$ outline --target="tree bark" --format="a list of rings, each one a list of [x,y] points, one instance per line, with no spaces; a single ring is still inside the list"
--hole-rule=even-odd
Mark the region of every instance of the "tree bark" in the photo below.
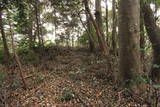
[[[103,33],[103,22],[102,17],[101,4],[101,0],[95,0],[95,12],[96,22],[98,27],[101,34]],[[104,35],[102,35],[104,40],[105,40],[105,39]]]
[[[39,6],[38,2],[40,1],[35,1],[35,5],[34,6],[35,10],[36,24],[36,32],[38,39],[38,43],[39,41],[38,45],[41,46],[42,45],[41,41],[40,32],[40,28],[39,24],[40,25],[39,17],[39,13],[38,4]]]
[[[107,42],[109,42],[109,38],[108,33],[109,33],[108,28],[109,28],[108,23],[108,6],[107,1],[109,0],[104,1],[106,2],[106,41],[108,44],[109,47],[109,43]]]
[[[117,24],[116,13],[116,1],[114,0],[112,0],[112,23],[113,21],[112,28],[112,44],[113,54],[117,53],[116,52],[116,28]]]
[[[99,47],[104,55],[107,55],[105,56],[109,55],[109,51],[108,47],[105,43],[104,38],[103,40],[104,34],[101,32],[100,31],[97,24],[92,15],[88,5],[88,0],[83,0],[85,6],[86,12],[87,12],[89,16],[96,31],[96,34],[98,39]]]
[[[33,34],[32,30],[33,32],[33,22],[32,11],[29,16],[30,25],[29,26],[29,31],[28,29],[29,33],[28,31],[29,43],[29,49],[33,50],[32,49],[36,46],[34,46]]]
[[[96,50],[95,43],[96,43],[93,38],[94,32],[93,34],[93,30],[92,27],[93,29],[92,24],[88,15],[87,12],[85,12],[86,16],[87,24],[87,28],[86,29],[88,36],[89,40],[90,50],[91,52],[95,52]],[[82,19],[81,20],[82,22]]]
[[[120,37],[119,44],[119,52],[120,56],[119,65],[119,74],[118,81],[120,86],[127,87],[131,89],[132,91],[132,88],[135,91],[139,91],[137,80],[138,78],[139,80],[139,73],[141,72],[140,61],[139,43],[140,39],[140,7],[139,0],[120,0],[119,3],[119,10],[118,14],[119,22],[118,26],[119,28],[119,39]]]
[[[4,28],[2,16],[2,10],[0,8],[0,28],[3,41],[4,55],[7,60],[10,58],[10,55],[7,42],[6,37],[4,30]]]
[[[144,63],[145,55],[145,37],[144,24],[143,15],[141,10],[140,13],[141,11],[140,18],[140,45],[141,55],[141,59],[142,67],[143,71],[146,71],[145,66],[145,61]]]
[[[155,20],[154,15],[149,5],[145,3],[143,3],[143,7],[142,8],[144,17],[145,27],[147,31],[147,33],[152,44],[153,52],[153,59],[151,71],[151,76],[153,81],[160,83],[160,31],[159,27],[156,24]]]

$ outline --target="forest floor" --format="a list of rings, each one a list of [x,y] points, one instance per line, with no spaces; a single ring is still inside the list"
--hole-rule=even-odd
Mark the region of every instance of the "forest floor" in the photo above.
[[[44,54],[41,57],[41,63],[36,65],[28,64],[23,65],[25,79],[27,83],[28,89],[26,90],[23,89],[18,67],[13,63],[6,65],[1,65],[0,68],[1,73],[0,88],[0,107],[150,107],[151,105],[142,97],[136,95],[132,95],[125,89],[120,90],[116,88],[116,85],[114,81],[114,72],[116,72],[118,67],[116,59],[114,57],[107,62],[106,58],[99,55],[94,55],[90,53],[85,49],[77,48],[72,49],[68,49],[63,47],[51,47],[46,49]]]

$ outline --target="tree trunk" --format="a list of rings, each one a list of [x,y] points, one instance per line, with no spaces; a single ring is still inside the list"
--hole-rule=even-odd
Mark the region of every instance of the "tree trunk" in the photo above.
[[[109,43],[109,39],[108,32],[109,34],[108,30],[109,26],[108,28],[108,6],[107,1],[109,0],[104,1],[106,2],[106,42],[108,43],[108,47],[109,45],[109,44],[108,41]]]
[[[145,37],[144,24],[143,15],[141,10],[140,19],[140,43],[141,57],[142,67],[143,71],[147,71],[145,69],[145,64],[144,60],[145,56]]]
[[[93,34],[93,29],[92,24],[90,20],[90,18],[87,13],[88,12],[85,12],[86,16],[87,24],[87,28],[86,29],[88,36],[89,40],[90,50],[91,52],[95,52],[96,50],[95,43],[96,43],[93,38],[94,32]],[[82,22],[82,19],[81,20]]]
[[[44,42],[43,33],[43,29],[42,31],[43,27],[42,29],[42,24],[40,16],[40,10],[39,13],[39,19],[38,17],[39,21],[39,29],[41,42],[41,46],[44,47]]]
[[[32,19],[33,21],[32,13],[30,13],[29,18],[30,23],[29,28],[28,36],[29,38],[29,49],[33,49],[34,47],[33,34],[32,30],[33,32],[33,23]]]
[[[36,32],[38,39],[38,43],[39,41],[38,45],[41,46],[42,45],[41,41],[40,32],[40,28],[39,24],[40,25],[39,17],[39,13],[38,4],[39,6],[38,2],[40,1],[36,1],[35,4],[35,8],[34,6],[35,10],[36,21],[36,25],[37,29],[36,27]]]
[[[112,44],[113,54],[117,53],[116,52],[116,27],[117,23],[116,16],[116,1],[114,0],[112,0],[112,23],[113,21],[112,28]]]
[[[6,36],[5,35],[3,22],[2,15],[2,10],[0,10],[0,28],[3,41],[4,55],[7,60],[10,58],[10,55],[7,43]]]
[[[24,77],[22,65],[20,61],[19,56],[18,56],[16,51],[16,47],[14,43],[14,32],[12,30],[11,21],[9,15],[8,16],[9,23],[10,31],[11,38],[12,48],[13,52],[17,63],[19,68],[20,76],[22,80],[24,90],[25,89],[27,89],[28,88]]]
[[[95,42],[93,38],[92,25],[92,23],[91,23],[88,15],[85,11],[87,23],[87,28],[83,22],[81,17],[79,13],[78,16],[79,14],[80,23],[81,21],[82,25],[85,29],[87,33],[89,40],[89,44],[90,52],[95,52],[96,51],[95,46]],[[78,41],[79,41],[79,40],[78,39]]]
[[[103,36],[104,38],[104,33],[100,32],[100,31],[97,24],[92,15],[88,5],[88,0],[83,0],[85,6],[86,12],[87,12],[89,16],[96,31],[97,39],[98,37],[99,47],[104,55],[109,55],[109,51],[107,50],[109,50],[107,44],[106,46]]]
[[[127,87],[131,89],[132,90],[139,92],[138,83],[136,82],[139,78],[139,74],[141,70],[140,63],[139,40],[140,42],[140,20],[139,22],[140,16],[140,12],[139,8],[140,8],[139,0],[120,0],[119,3],[119,15],[118,13],[119,19],[119,26],[118,24],[119,30],[119,38],[120,38],[119,42],[120,42],[119,46],[120,52],[119,71],[119,76],[118,81],[120,86]],[[137,90],[134,90],[135,89]]]
[[[103,33],[103,22],[102,17],[101,4],[101,0],[95,0],[95,9],[96,13],[95,11],[96,22],[98,27],[101,34]],[[105,39],[104,34],[103,36],[104,41]]]
[[[145,26],[150,40],[152,44],[153,52],[153,62],[151,70],[151,76],[153,81],[158,82],[160,83],[160,30],[156,24],[154,16],[152,11],[149,5],[145,3],[143,3],[143,7],[142,7],[144,18]]]

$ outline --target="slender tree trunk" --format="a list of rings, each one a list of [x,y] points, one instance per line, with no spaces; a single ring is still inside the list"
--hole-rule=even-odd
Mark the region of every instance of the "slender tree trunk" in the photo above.
[[[88,30],[89,34],[88,32],[89,36],[88,34],[89,39],[90,47],[91,52],[94,52],[95,54],[96,50],[96,41],[94,39],[93,34],[94,36],[93,28],[92,24],[89,17],[88,16],[87,25]]]
[[[85,29],[87,33],[89,40],[89,47],[91,52],[95,52],[96,51],[95,48],[95,42],[93,38],[92,25],[92,23],[91,23],[88,15],[85,11],[86,15],[87,25],[87,28],[83,22],[81,17],[79,13],[79,15],[80,23],[81,21],[82,25]]]
[[[96,22],[98,27],[101,34],[103,33],[103,22],[102,17],[101,4],[101,0],[95,0],[95,9],[96,13],[95,11]],[[104,35],[102,35],[104,40],[105,40],[105,39]]]
[[[141,10],[140,19],[140,43],[141,57],[142,67],[143,71],[147,71],[145,69],[145,64],[144,60],[145,56],[145,37],[144,24],[143,15]]]
[[[75,46],[80,46],[80,42],[79,44],[80,38],[80,31],[78,29],[77,33],[78,31],[77,38],[77,45]]]
[[[88,15],[86,11],[85,14],[86,12],[87,24],[87,28],[86,29],[89,39],[90,50],[91,52],[95,52],[96,50],[95,43],[96,43],[93,38],[94,32],[93,34],[93,30],[92,27],[93,29],[92,24]],[[82,21],[82,20],[81,19],[81,21]],[[85,26],[85,25],[84,24],[84,26]]]
[[[153,52],[153,62],[151,70],[151,76],[153,81],[160,83],[160,29],[156,24],[154,15],[149,5],[145,3],[143,3],[143,7],[142,7],[144,18],[145,25],[147,32],[147,33],[152,44]]]
[[[10,58],[10,55],[7,43],[6,36],[5,35],[3,22],[2,15],[2,10],[0,10],[0,28],[3,41],[4,55],[7,60]]]
[[[128,87],[135,92],[139,92],[138,83],[136,82],[139,77],[139,73],[141,72],[140,61],[139,43],[140,39],[140,20],[139,22],[140,16],[140,7],[139,0],[120,0],[119,3],[119,28],[120,48],[119,48],[120,53],[119,70],[119,76],[118,81],[120,86]]]
[[[36,1],[35,4],[35,9],[36,23],[36,28],[37,26],[36,30],[37,34],[36,32],[37,35],[39,44],[37,45],[41,46],[42,45],[41,41],[40,32],[40,28],[39,24],[40,26],[39,15],[38,2],[40,1]]]
[[[40,16],[40,10],[39,13],[39,19],[38,17],[39,21],[39,30],[41,42],[41,46],[44,47],[44,40],[43,36],[43,32],[42,28],[43,30],[42,26],[42,22]]]
[[[104,38],[104,33],[100,32],[100,31],[97,24],[92,15],[88,5],[88,1],[87,0],[83,0],[85,6],[86,12],[87,12],[89,16],[96,31],[96,33],[98,40],[99,44],[99,48],[100,48],[104,55],[109,55],[109,51],[107,50],[109,50],[107,44],[106,46],[103,36]]]
[[[74,38],[73,34],[71,38],[72,40],[72,47],[74,47]]]
[[[114,0],[112,0],[112,23],[113,21],[112,28],[112,44],[113,54],[117,53],[116,52],[116,32],[117,22],[116,18],[117,20],[116,15],[116,1]]]
[[[53,22],[55,29],[54,34],[56,38],[57,32],[57,25],[56,18],[57,20],[56,10],[54,9],[53,13],[56,19],[55,18]]]
[[[32,12],[29,16],[29,18],[30,22],[28,35],[29,39],[29,48],[32,49],[34,48],[33,33],[32,30],[33,32],[33,23],[32,19],[33,21]]]
[[[22,82],[24,86],[23,88],[26,89],[28,88],[24,77],[22,65],[20,61],[19,56],[18,56],[16,51],[16,47],[14,43],[14,34],[12,30],[11,22],[8,14],[9,25],[10,27],[10,33],[12,42],[11,42],[12,44],[12,48],[16,61],[18,65],[20,74],[22,81]]]
[[[109,42],[109,38],[108,33],[109,33],[108,28],[109,30],[108,21],[108,6],[107,1],[109,0],[104,1],[106,2],[106,41],[108,44],[109,47],[109,43],[107,42]]]

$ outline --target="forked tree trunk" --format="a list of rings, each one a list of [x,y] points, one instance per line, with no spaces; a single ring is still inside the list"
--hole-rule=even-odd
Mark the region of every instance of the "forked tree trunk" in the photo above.
[[[96,34],[98,39],[99,47],[104,55],[107,55],[105,56],[109,55],[109,51],[108,46],[107,46],[103,37],[104,37],[104,33],[101,33],[96,22],[93,17],[89,8],[88,1],[89,0],[83,0],[85,7],[86,11],[88,14],[95,29],[96,30]]]
[[[2,17],[2,10],[0,8],[0,28],[3,41],[4,55],[6,59],[9,59],[10,55],[8,47],[6,38],[4,30],[4,27]]]
[[[87,25],[86,31],[87,31],[88,36],[89,40],[90,50],[91,52],[95,52],[96,50],[95,43],[96,43],[93,38],[94,33],[92,27],[93,29],[92,24],[88,15],[86,11],[85,14],[86,12]]]
[[[119,26],[118,24],[119,30],[119,36],[120,40],[119,51],[120,55],[119,68],[119,76],[118,81],[120,86],[127,87],[134,90],[135,91],[139,92],[139,84],[136,82],[139,77],[139,73],[141,72],[140,61],[139,43],[140,37],[140,20],[139,22],[140,16],[140,7],[139,0],[120,0],[119,3],[119,12],[118,16],[119,20]]]
[[[160,83],[160,29],[156,24],[155,20],[154,15],[149,5],[145,3],[143,3],[143,7],[142,7],[144,18],[145,26],[150,40],[152,44],[153,52],[153,61],[151,71],[151,76],[153,81]]]

